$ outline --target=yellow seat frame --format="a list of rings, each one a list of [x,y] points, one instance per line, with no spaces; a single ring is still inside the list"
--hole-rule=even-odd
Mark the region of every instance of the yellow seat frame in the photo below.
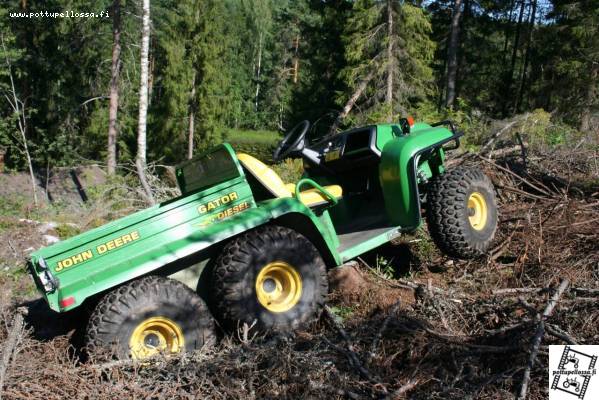
[[[237,156],[243,167],[249,171],[272,195],[279,198],[290,197],[294,197],[296,187],[296,183],[284,183],[278,174],[264,163],[254,157],[244,153],[237,153]],[[315,188],[299,192],[299,200],[308,207],[312,207],[324,204],[328,202],[328,200],[324,193]],[[336,198],[341,198],[343,193],[341,186],[337,185],[322,186],[328,192]]]

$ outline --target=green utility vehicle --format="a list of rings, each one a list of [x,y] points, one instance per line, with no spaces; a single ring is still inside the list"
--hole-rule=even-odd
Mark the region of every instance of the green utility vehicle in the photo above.
[[[318,316],[328,292],[327,271],[421,226],[424,208],[430,233],[441,250],[452,257],[469,258],[485,253],[496,231],[497,217],[493,185],[479,170],[444,168],[445,150],[458,148],[460,134],[448,120],[431,125],[401,119],[398,124],[371,125],[336,134],[310,144],[305,137],[311,125],[305,120],[291,130],[281,141],[273,154],[275,160],[301,156],[305,171],[301,181],[286,184],[271,168],[248,154],[236,153],[228,143],[222,144],[180,165],[175,172],[183,195],[32,253],[29,265],[32,276],[53,311],[64,312],[85,304],[92,311],[84,334],[90,351],[113,350],[118,357],[146,358],[160,352],[177,352],[198,348],[215,340],[215,319],[223,329],[235,329],[244,323],[266,330],[284,331],[299,327]],[[193,290],[169,276],[199,266]]]

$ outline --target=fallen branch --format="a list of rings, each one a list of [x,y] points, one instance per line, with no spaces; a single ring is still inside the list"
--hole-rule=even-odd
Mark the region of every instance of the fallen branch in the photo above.
[[[570,336],[567,332],[564,331],[556,325],[550,324],[545,324],[545,327],[548,333],[558,338],[571,345],[576,345],[578,344],[576,340]]]
[[[571,290],[578,294],[593,295],[599,295],[599,289],[586,288],[582,288],[576,287],[574,288],[571,289]]]
[[[360,376],[365,379],[372,381],[372,378],[369,372],[362,364],[358,356],[352,348],[350,339],[348,335],[328,306],[325,306],[323,314],[333,325],[337,330],[345,342],[347,346],[347,350],[340,347],[331,342],[325,338],[324,339],[329,345],[345,355],[348,359],[351,365],[358,370]]]
[[[490,336],[507,333],[507,332],[520,328],[525,328],[533,322],[529,320],[526,320],[519,323],[491,330],[485,330],[485,334],[486,333]]]
[[[547,198],[529,193],[520,189],[514,188],[510,186],[507,186],[499,184],[495,184],[495,186],[499,189],[505,190],[511,192],[516,193],[528,198],[540,200],[547,200]]]
[[[12,326],[9,333],[8,338],[4,344],[4,348],[1,361],[0,362],[0,394],[2,390],[6,373],[9,367],[14,353],[20,337],[22,336],[23,324],[24,320],[23,317],[23,313],[21,310],[17,310],[17,312],[14,316]]]
[[[392,393],[390,397],[391,399],[395,399],[399,398],[409,391],[416,387],[419,383],[420,382],[416,379],[412,379],[407,382],[407,383],[403,385]]]
[[[567,225],[553,226],[546,228],[549,230],[560,229],[564,229],[572,227],[577,226],[588,224],[598,221],[599,221],[599,216],[598,218],[594,218],[589,220],[582,221],[575,223],[569,224]]]
[[[85,367],[96,371],[103,371],[115,368],[130,367],[139,366],[137,365],[142,365],[138,360],[128,359],[123,360],[119,360],[98,364],[93,364],[85,365]],[[151,358],[143,361],[147,366],[154,360]],[[77,369],[73,369],[73,373],[79,370]]]
[[[503,133],[507,132],[511,128],[517,123],[523,120],[528,118],[529,114],[528,113],[520,118],[514,119],[514,120],[508,123],[491,136],[491,138],[481,147],[480,152],[482,154],[490,147],[494,144],[494,143]]]
[[[565,279],[560,283],[560,285],[557,290],[551,298],[548,303],[542,315],[543,319],[551,315],[561,296],[568,286],[569,284],[569,280]]]
[[[362,80],[358,85],[352,95],[348,100],[334,122],[330,129],[329,134],[333,134],[337,133],[337,130],[342,121],[347,117],[351,111],[359,97],[361,96],[374,76],[374,71],[370,71]]]
[[[527,287],[523,288],[511,288],[497,289],[492,291],[492,294],[497,295],[512,295],[512,294],[516,295],[526,293],[538,293],[547,290],[546,288],[534,288]]]
[[[414,321],[417,325],[418,329],[411,328],[406,326],[401,326],[400,328],[403,332],[412,333],[423,331],[436,338],[450,344],[469,348],[473,351],[481,353],[503,353],[520,350],[521,346],[516,345],[512,346],[501,346],[483,345],[467,342],[477,337],[468,335],[444,334],[436,331],[424,325],[420,322]]]
[[[446,335],[440,333],[433,330],[429,328],[424,327],[424,331],[433,336],[446,342],[454,345],[466,347],[474,351],[481,353],[504,353],[512,351],[520,350],[522,348],[519,346],[500,346],[482,345],[470,343],[461,340],[457,340],[458,336]],[[465,338],[471,338],[471,336],[462,336]]]
[[[551,315],[561,296],[568,286],[570,282],[565,278],[560,284],[557,290],[549,300],[542,314],[537,314],[535,317],[535,322],[537,322],[537,327],[532,342],[532,346],[527,366],[524,372],[523,379],[519,393],[516,398],[518,400],[524,400],[527,395],[532,369],[534,366],[541,342],[545,333],[545,326],[544,319]]]
[[[11,242],[10,238],[8,238],[7,242],[13,253],[15,258],[17,258],[19,255],[15,248]]]
[[[498,169],[511,175],[518,179],[525,184],[533,189],[534,189],[550,198],[554,197],[551,193],[546,190],[539,187],[531,183],[527,180],[509,169],[499,165],[493,161],[480,155],[477,155],[478,158],[492,165]]]
[[[401,300],[397,300],[391,308],[390,312],[383,322],[374,339],[371,345],[370,353],[369,353],[365,363],[367,365],[369,365],[371,360],[376,354],[376,350],[379,342],[389,323],[391,319],[397,312],[400,306]]]
[[[526,144],[528,143],[523,143],[523,145],[516,145],[508,148],[499,149],[489,152],[488,157],[491,158],[499,156],[500,157],[520,151],[521,153],[522,149],[522,146],[528,145]]]

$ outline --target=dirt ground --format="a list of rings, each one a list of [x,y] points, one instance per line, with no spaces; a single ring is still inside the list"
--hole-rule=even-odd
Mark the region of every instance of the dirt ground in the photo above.
[[[286,336],[260,335],[246,340],[238,333],[224,335],[218,346],[188,355],[138,365],[127,362],[95,364],[86,361],[79,349],[81,341],[77,329],[85,323],[84,314],[53,314],[32,290],[29,277],[17,272],[0,275],[0,342],[3,348],[0,369],[1,396],[6,399],[113,398],[289,398],[366,399],[377,398],[444,399],[513,399],[522,391],[527,399],[545,399],[548,395],[548,344],[598,344],[599,336],[599,176],[593,166],[597,152],[564,156],[560,153],[540,154],[523,161],[516,156],[484,161],[477,156],[466,155],[452,162],[483,168],[496,184],[500,206],[499,230],[492,250],[484,258],[468,261],[456,261],[439,254],[424,231],[366,255],[344,269],[331,271],[331,291],[328,307],[317,321],[299,332]],[[11,236],[19,249],[35,245],[37,227],[19,224],[2,233]],[[24,315],[24,326],[19,325],[19,315]]]

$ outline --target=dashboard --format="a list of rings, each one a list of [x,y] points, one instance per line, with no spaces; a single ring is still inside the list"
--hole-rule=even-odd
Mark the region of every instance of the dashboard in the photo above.
[[[381,151],[376,147],[377,130],[376,125],[371,125],[340,133],[334,136],[327,138],[309,146],[311,150],[317,153],[319,158],[320,164],[335,172],[340,172],[372,165],[379,163]]]

